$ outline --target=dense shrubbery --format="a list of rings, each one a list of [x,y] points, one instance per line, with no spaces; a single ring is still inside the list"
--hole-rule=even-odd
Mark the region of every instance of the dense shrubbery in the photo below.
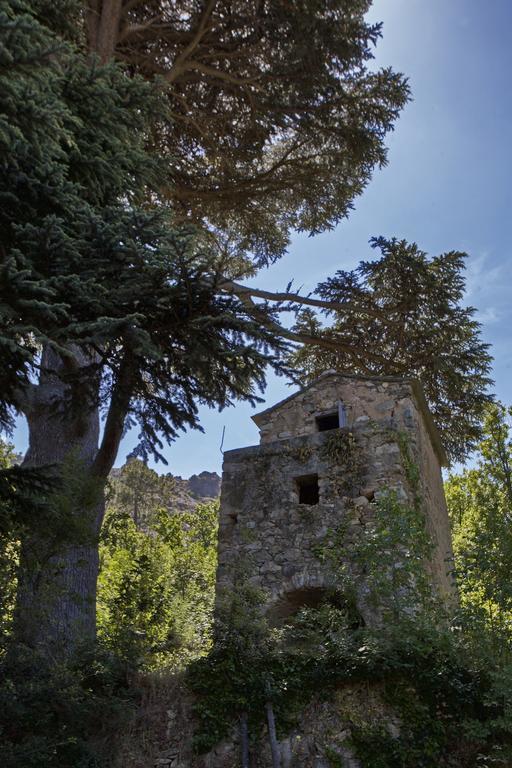
[[[317,555],[332,568],[334,592],[320,608],[300,611],[289,626],[276,630],[252,622],[260,598],[240,579],[232,597],[236,622],[227,611],[226,624],[233,629],[221,635],[211,654],[192,665],[188,683],[198,695],[196,710],[199,723],[195,747],[203,752],[227,735],[238,717],[245,712],[253,736],[260,734],[265,718],[265,702],[271,700],[280,730],[285,734],[296,716],[317,695],[329,698],[339,686],[364,682],[379,685],[387,711],[395,714],[400,725],[398,736],[384,724],[352,723],[349,743],[365,768],[468,767],[512,764],[512,688],[509,539],[511,514],[510,471],[512,453],[505,410],[494,405],[487,415],[479,469],[448,481],[448,498],[455,529],[455,552],[462,603],[455,616],[449,617],[433,597],[423,566],[431,546],[424,527],[419,496],[413,509],[402,505],[392,493],[381,497],[375,505],[375,520],[352,549],[351,558],[356,570],[347,569],[343,530],[329,532]],[[339,608],[340,598],[357,592],[357,572],[363,574],[368,599],[384,620],[379,630],[355,626],[347,606]],[[406,443],[400,449],[412,491],[417,489],[417,472],[411,462]]]
[[[347,632],[344,614],[327,606],[323,609],[305,611],[291,630],[295,643],[291,649],[281,640],[271,651],[259,656],[244,657],[227,646],[217,649],[209,658],[200,660],[192,668],[190,685],[200,696],[196,710],[200,725],[196,739],[196,750],[205,751],[226,736],[241,712],[248,712],[252,736],[260,734],[265,718],[265,704],[270,695],[281,733],[285,734],[303,708],[316,696],[330,697],[339,686],[363,682],[380,686],[388,711],[396,713],[401,725],[399,738],[386,729],[353,724],[349,741],[365,768],[406,768],[448,766],[471,768],[489,761],[512,760],[512,693],[505,683],[512,673],[512,668],[498,667],[492,657],[476,651],[469,638],[445,627],[435,626],[429,617],[399,624],[385,631],[375,632],[363,629]],[[321,645],[310,643],[315,634]],[[296,645],[300,637],[304,646]]]
[[[115,757],[115,742],[138,700],[135,671],[156,667],[177,669],[204,652],[210,645],[216,552],[217,505],[213,503],[198,506],[193,512],[174,514],[160,505],[164,502],[172,507],[172,485],[137,461],[137,479],[144,478],[142,494],[137,499],[144,507],[143,530],[133,522],[133,494],[128,493],[122,476],[112,480],[112,502],[108,509],[102,536],[98,609],[99,641],[95,649],[85,647],[71,660],[49,659],[13,640],[12,629],[18,546],[17,540],[23,521],[10,502],[4,501],[3,518],[10,521],[1,538],[0,582],[2,586],[0,664],[0,765],[12,768],[22,765],[28,768],[93,768],[110,765]],[[15,455],[10,447],[0,443],[0,454],[3,470],[8,471]]]
[[[71,661],[52,661],[17,643],[6,648],[7,654],[1,665],[2,686],[0,690],[0,764],[5,768],[93,768],[110,765],[114,756],[113,743],[136,702],[136,690],[129,686],[125,667],[112,655],[97,649],[93,652],[84,650]]]
[[[102,537],[99,606],[100,650],[84,652],[71,664],[49,665],[24,647],[12,645],[8,631],[4,633],[1,694],[2,764],[9,766],[107,766],[114,758],[114,738],[137,703],[134,669],[176,668],[196,659],[189,668],[189,685],[196,697],[196,751],[207,750],[225,736],[242,712],[247,714],[251,735],[259,734],[264,721],[266,701],[271,700],[280,733],[284,734],[319,692],[328,699],[341,685],[378,682],[385,704],[401,723],[399,739],[382,726],[354,721],[349,742],[365,768],[448,766],[458,768],[509,764],[512,759],[512,666],[510,662],[508,538],[509,500],[508,492],[510,445],[505,411],[498,406],[489,412],[479,466],[448,482],[448,498],[455,531],[455,549],[462,602],[458,615],[449,623],[429,596],[428,583],[413,576],[430,547],[417,509],[403,507],[391,493],[377,503],[375,524],[352,553],[373,589],[369,599],[379,601],[387,616],[386,629],[378,632],[355,624],[348,604],[336,600],[336,590],[346,596],[355,585],[337,554],[343,531],[329,531],[318,554],[338,576],[337,588],[322,607],[302,610],[289,626],[270,630],[258,611],[263,595],[246,581],[242,562],[235,592],[229,596],[217,629],[216,644],[206,657],[210,642],[215,562],[216,505],[204,505],[191,512],[172,515],[160,505],[172,506],[171,489],[152,471],[137,466],[136,501],[122,478],[115,479]],[[3,547],[2,577],[6,584],[16,568],[16,540],[11,538],[9,547]],[[405,609],[412,595],[403,588],[411,577],[420,609],[413,617]],[[397,547],[407,556],[407,568],[395,569]],[[133,521],[134,504],[145,512],[138,528]],[[4,469],[12,454],[4,448]],[[12,600],[7,590],[4,617]],[[407,446],[402,446],[403,460],[407,460]]]
[[[259,734],[265,718],[265,703],[271,699],[280,733],[286,733],[307,703],[320,693],[328,699],[341,685],[378,682],[386,706],[401,722],[399,739],[383,726],[354,721],[349,742],[365,768],[506,765],[512,760],[512,665],[510,661],[509,495],[511,450],[505,409],[496,405],[488,413],[478,467],[449,479],[447,489],[455,536],[455,552],[462,606],[451,623],[439,611],[424,579],[414,577],[430,546],[421,523],[421,509],[403,507],[391,493],[377,502],[375,523],[351,553],[372,589],[367,598],[386,612],[386,629],[378,632],[355,624],[348,604],[336,600],[336,589],[346,597],[356,586],[338,554],[344,531],[329,531],[317,554],[337,577],[335,592],[318,609],[303,609],[289,626],[270,630],[258,611],[263,595],[245,580],[244,563],[240,563],[236,591],[228,599],[217,628],[216,644],[209,654],[215,565],[216,505],[201,505],[193,512],[172,514],[172,486],[140,463],[112,481],[111,501],[102,535],[99,598],[100,647],[94,653],[85,649],[73,663],[52,665],[24,647],[13,645],[9,632],[16,563],[16,526],[3,532],[1,579],[10,589],[4,590],[1,706],[2,766],[107,766],[114,757],[114,737],[138,700],[133,674],[136,669],[175,668],[189,664],[189,685],[196,696],[196,750],[206,751],[226,735],[242,712],[247,714],[251,735]],[[420,608],[413,617],[406,609],[411,599],[411,582]],[[14,454],[7,446],[2,453],[4,470],[8,470]],[[4,504],[4,519],[19,522],[21,516]],[[397,550],[406,556],[407,567],[395,568]],[[408,461],[407,445],[402,445],[402,459]],[[132,518],[143,509],[138,528]],[[414,473],[409,466],[411,488],[415,487]]]

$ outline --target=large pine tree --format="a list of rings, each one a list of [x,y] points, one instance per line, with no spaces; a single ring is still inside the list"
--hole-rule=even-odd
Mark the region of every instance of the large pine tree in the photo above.
[[[374,165],[385,161],[384,137],[408,95],[404,80],[390,71],[369,73],[366,65],[379,30],[364,24],[367,2],[298,3],[293,14],[282,3],[151,3],[115,2],[93,3],[3,0],[0,19],[4,42],[0,89],[4,117],[2,183],[2,342],[8,364],[3,375],[3,419],[17,409],[28,419],[30,443],[24,466],[45,468],[67,479],[67,493],[56,492],[54,504],[64,511],[65,527],[28,533],[23,544],[18,602],[18,636],[29,644],[72,648],[76,640],[94,637],[97,542],[103,514],[103,487],[127,425],[139,424],[141,451],[159,452],[162,438],[171,440],[181,428],[197,426],[197,403],[204,402],[222,407],[237,399],[253,400],[269,363],[281,372],[285,339],[275,332],[277,316],[268,305],[255,306],[246,290],[233,279],[282,254],[291,226],[313,232],[333,225],[348,209],[369,178]],[[123,69],[113,59],[125,60]]]
[[[319,310],[298,308],[294,334],[299,338],[316,339],[324,344],[304,345],[293,352],[290,362],[301,371],[303,382],[330,368],[369,375],[413,376],[420,379],[446,449],[452,459],[464,459],[478,441],[483,412],[489,400],[491,358],[488,345],[481,339],[481,326],[475,318],[475,309],[464,304],[465,285],[464,272],[466,253],[453,251],[430,257],[414,243],[381,237],[372,239],[372,247],[381,253],[377,259],[360,263],[353,271],[340,270],[317,287],[315,294]]]

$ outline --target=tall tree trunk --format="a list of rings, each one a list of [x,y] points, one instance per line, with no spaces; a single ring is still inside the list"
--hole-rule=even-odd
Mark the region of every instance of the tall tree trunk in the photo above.
[[[247,712],[243,712],[240,717],[240,730],[241,752],[241,764],[242,768],[249,768],[249,745],[248,722],[248,717]]]
[[[281,764],[279,746],[277,741],[275,719],[271,700],[266,702],[265,707],[267,717],[267,721],[269,740],[271,749],[272,763],[273,768],[280,768]]]
[[[29,447],[24,462],[25,466],[34,468],[47,467],[47,471],[62,477],[63,483],[52,498],[51,523],[45,531],[36,524],[22,543],[16,617],[16,636],[31,647],[38,647],[49,656],[72,652],[78,643],[92,641],[95,636],[95,598],[99,563],[98,538],[104,511],[103,489],[98,481],[93,480],[90,470],[98,451],[99,417],[96,407],[88,408],[85,402],[77,413],[65,406],[71,391],[59,378],[65,363],[48,348],[43,354],[39,384],[31,390],[24,409],[29,427]],[[90,362],[78,353],[74,356],[74,365],[85,365]]]

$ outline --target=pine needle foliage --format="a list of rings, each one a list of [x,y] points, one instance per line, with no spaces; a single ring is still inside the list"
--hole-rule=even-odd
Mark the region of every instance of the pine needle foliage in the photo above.
[[[444,446],[453,459],[461,459],[474,447],[479,436],[484,407],[491,399],[489,394],[491,358],[488,345],[482,341],[480,324],[475,318],[475,309],[464,304],[465,283],[463,273],[466,254],[453,251],[430,257],[414,243],[381,237],[372,239],[371,246],[381,252],[380,259],[362,262],[352,271],[339,270],[333,277],[318,285],[316,292],[321,299],[338,303],[339,308],[326,309],[320,314],[308,309],[298,311],[296,333],[337,341],[340,348],[328,350],[310,345],[295,350],[292,359],[306,381],[331,368],[360,374],[412,376],[420,379],[435,420],[442,433]]]
[[[20,398],[37,366],[39,346],[46,345],[60,356],[71,405],[110,408],[107,424],[116,435],[106,451],[110,462],[127,417],[140,423],[142,452],[161,447],[159,435],[171,440],[181,427],[197,425],[197,403],[206,402],[223,407],[236,398],[255,400],[268,363],[285,370],[277,358],[285,345],[250,318],[236,296],[221,294],[218,288],[225,266],[198,237],[193,226],[174,227],[167,207],[146,204],[155,188],[156,169],[163,175],[156,155],[146,153],[145,142],[149,125],[166,111],[158,88],[137,77],[128,77],[118,65],[101,65],[55,35],[31,14],[29,4],[4,1],[0,21],[5,31],[0,90],[3,111],[2,152],[8,159],[2,167],[0,228],[3,253],[2,264],[1,349],[6,363],[2,373],[2,419],[7,423]],[[78,367],[71,349],[79,349],[88,356],[89,365]],[[103,463],[97,472],[107,474],[110,468]]]
[[[405,78],[390,69],[372,67],[373,54],[382,26],[366,22],[371,0],[176,0],[120,0],[83,0],[86,46],[104,61],[115,59],[126,64],[129,71],[151,80],[158,76],[165,83],[170,119],[154,125],[151,138],[170,164],[170,179],[161,186],[162,194],[171,201],[180,216],[189,217],[215,234],[225,248],[238,253],[251,252],[260,263],[275,259],[285,251],[292,228],[313,233],[331,228],[351,211],[352,203],[368,183],[374,168],[386,163],[385,139],[410,94]]]

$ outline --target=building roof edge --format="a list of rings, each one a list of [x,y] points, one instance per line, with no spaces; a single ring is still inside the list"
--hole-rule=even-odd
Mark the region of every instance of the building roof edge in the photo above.
[[[331,377],[336,377],[342,379],[363,380],[381,382],[392,382],[409,384],[421,412],[434,449],[441,465],[445,467],[449,465],[448,457],[442,443],[440,433],[435,423],[424,393],[420,379],[412,377],[359,375],[344,373],[329,369],[298,390],[282,400],[251,417],[258,427],[266,421],[265,417],[274,411],[310,389],[323,379]]]

